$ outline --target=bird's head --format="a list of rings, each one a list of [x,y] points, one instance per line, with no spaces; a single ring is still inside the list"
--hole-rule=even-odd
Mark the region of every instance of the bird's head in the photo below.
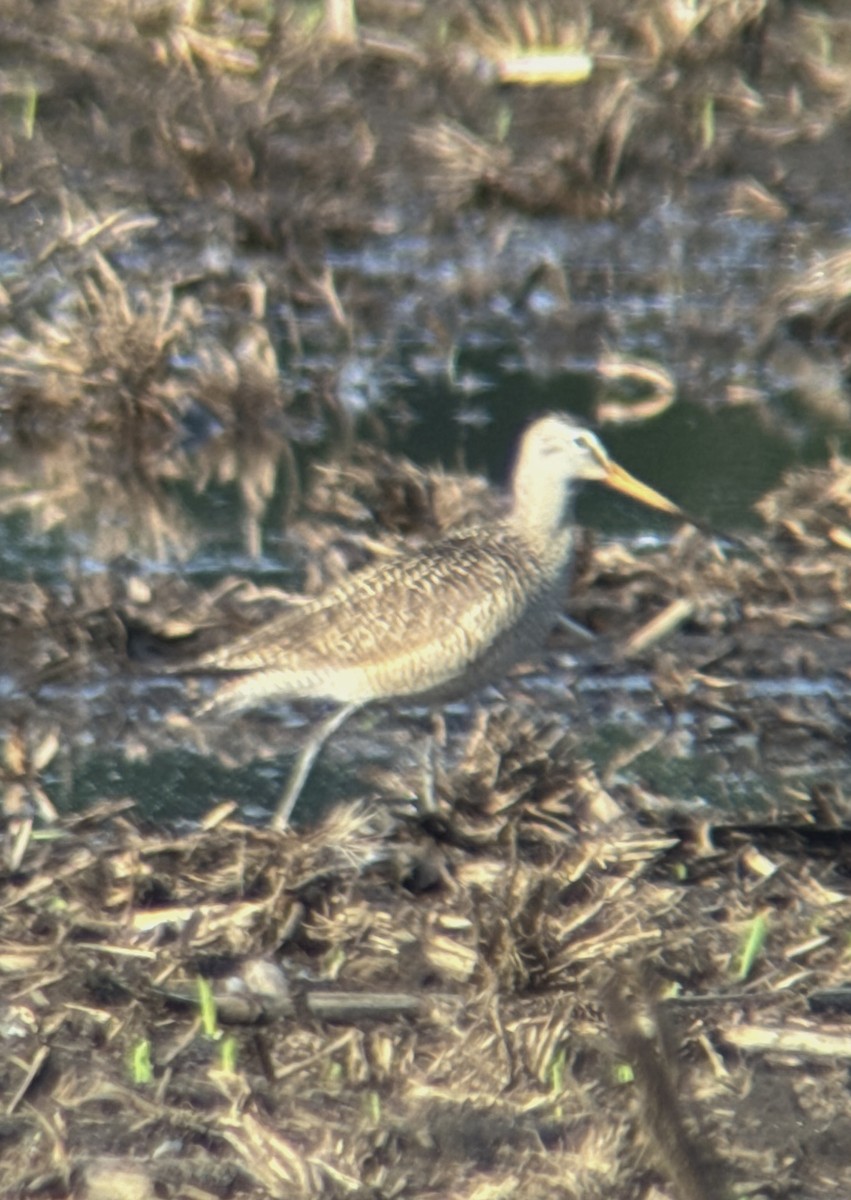
[[[514,476],[515,504],[527,509],[534,506],[541,514],[543,509],[558,510],[558,520],[562,521],[569,507],[569,500],[577,484],[583,481],[598,481],[650,506],[674,515],[682,515],[681,510],[659,493],[634,477],[613,461],[597,437],[590,431],[561,415],[549,415],[539,419],[529,426],[521,440]]]

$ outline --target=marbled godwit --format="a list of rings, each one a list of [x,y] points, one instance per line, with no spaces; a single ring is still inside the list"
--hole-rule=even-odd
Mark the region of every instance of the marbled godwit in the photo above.
[[[299,755],[273,819],[274,827],[284,828],[320,748],[354,711],[372,701],[442,702],[472,692],[501,677],[510,666],[540,648],[559,615],[564,600],[572,548],[571,501],[578,483],[596,480],[669,514],[684,515],[675,505],[613,462],[595,435],[562,415],[550,415],[533,422],[522,436],[512,479],[512,505],[505,518],[455,531],[409,555],[382,561],[355,573],[330,590],[205,656],[195,666],[205,671],[233,673],[201,711],[234,712],[271,699],[313,698],[334,701],[340,706],[321,723]]]

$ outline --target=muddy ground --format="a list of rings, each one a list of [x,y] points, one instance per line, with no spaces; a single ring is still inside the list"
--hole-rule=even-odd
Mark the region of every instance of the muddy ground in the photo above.
[[[703,354],[726,376],[725,403],[755,406],[768,428],[786,428],[756,370],[792,358],[810,413],[846,429],[849,283],[843,184],[851,102],[851,25],[842,5],[725,0],[693,4],[374,3],[370,5],[8,2],[0,19],[0,307],[0,496],[6,576],[0,583],[3,851],[0,888],[0,1194],[4,1197],[566,1197],[838,1197],[851,1191],[848,840],[851,470],[840,450],[771,490],[740,542],[683,527],[647,547],[583,538],[567,612],[596,635],[590,644],[557,630],[542,662],[524,666],[478,709],[454,715],[436,778],[438,813],[420,814],[411,728],[392,712],[368,718],[327,751],[355,799],[295,833],[271,834],[210,788],[201,822],[160,824],[106,792],[83,812],[56,814],[54,802],[90,748],[109,745],[129,764],[181,747],[222,765],[286,758],[301,735],[267,713],[207,726],[191,717],[195,689],[165,670],[178,656],[272,614],[287,598],[250,569],[275,535],[296,564],[292,586],[312,592],[373,556],[493,509],[482,481],[417,469],[374,444],[418,418],[413,390],[350,393],[352,362],[387,380],[411,344],[450,378],[461,334],[495,313],[529,358],[555,363],[565,340],[595,363],[619,343],[622,315],[582,305],[583,283],[546,259],[509,277],[500,251],[508,232],[562,219],[621,229],[640,254],[642,221],[673,199],[697,222],[718,211],[761,229],[770,250],[745,321],[735,303],[684,323],[682,357],[660,367],[649,393],[664,405]],[[227,569],[182,573],[172,564],[214,537],[223,491],[238,508],[238,549]],[[457,274],[414,269],[401,251],[415,241],[469,265]],[[545,50],[547,78],[529,77],[525,53]],[[596,744],[603,725],[622,731],[618,743]],[[378,739],[390,749],[377,763],[364,751]],[[647,364],[624,364],[645,385]]]

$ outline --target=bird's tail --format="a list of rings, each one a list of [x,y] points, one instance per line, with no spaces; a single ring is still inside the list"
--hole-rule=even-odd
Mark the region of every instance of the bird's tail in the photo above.
[[[197,717],[212,714],[219,716],[228,716],[261,704],[269,698],[288,699],[299,694],[298,688],[293,688],[291,677],[288,673],[264,670],[231,675],[220,683],[213,695],[201,703],[196,710]]]
[[[204,717],[209,715],[226,716],[234,715],[252,704],[251,676],[240,675],[227,679],[218,685],[214,693],[199,704],[195,711],[195,716]]]

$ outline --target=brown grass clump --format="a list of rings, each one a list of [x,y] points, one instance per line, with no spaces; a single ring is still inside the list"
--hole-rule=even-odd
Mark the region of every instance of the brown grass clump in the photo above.
[[[827,468],[792,471],[788,474],[781,487],[765,496],[756,507],[773,534],[788,538],[814,552],[832,545],[846,551],[851,549],[851,464],[839,454],[834,453]],[[837,580],[832,590],[841,590],[843,580]]]
[[[170,357],[185,332],[187,313],[175,313],[171,295],[136,305],[103,256],[97,256],[92,272],[85,275],[66,320],[37,323],[30,339],[7,335],[0,350],[0,369],[11,382],[4,403],[19,455],[14,468],[7,469],[6,512],[22,508],[35,514],[42,530],[65,520],[92,533],[95,552],[108,559],[132,549],[163,557],[167,550],[186,550],[186,527],[164,487],[174,473],[172,459],[184,406],[167,369]],[[35,474],[41,485],[32,487]]]
[[[195,486],[203,492],[211,479],[220,484],[235,484],[239,492],[245,551],[256,558],[261,552],[261,523],[278,484],[279,469],[285,478],[288,512],[292,512],[299,497],[297,469],[283,418],[289,399],[280,378],[278,362],[265,325],[259,321],[242,333],[238,343],[230,353],[222,346],[211,346],[202,351],[196,385],[205,407],[216,421],[217,430],[198,453]]]
[[[92,553],[107,562],[126,554],[165,558],[186,556],[196,545],[193,523],[174,495],[181,481],[202,492],[210,486],[237,483],[243,516],[243,541],[248,554],[260,554],[260,525],[277,484],[288,487],[290,511],[298,497],[297,473],[284,416],[291,397],[282,384],[263,309],[237,315],[232,339],[212,338],[202,330],[202,309],[194,298],[176,298],[178,280],[173,277],[156,290],[118,274],[100,249],[87,243],[106,234],[117,251],[128,234],[115,213],[116,223],[105,222],[97,232],[79,226],[74,239],[80,259],[48,318],[29,317],[25,329],[8,329],[0,340],[0,377],[7,381],[0,413],[5,420],[10,442],[2,468],[2,512],[28,512],[40,533],[62,524],[87,535]],[[54,245],[49,256],[68,250]],[[188,438],[191,425],[201,433]],[[177,367],[180,357],[191,365]]]
[[[843,246],[830,254],[820,255],[818,261],[783,287],[772,305],[772,321],[777,325],[785,326],[793,335],[806,343],[818,338],[834,339],[845,357],[851,331],[851,252]]]

